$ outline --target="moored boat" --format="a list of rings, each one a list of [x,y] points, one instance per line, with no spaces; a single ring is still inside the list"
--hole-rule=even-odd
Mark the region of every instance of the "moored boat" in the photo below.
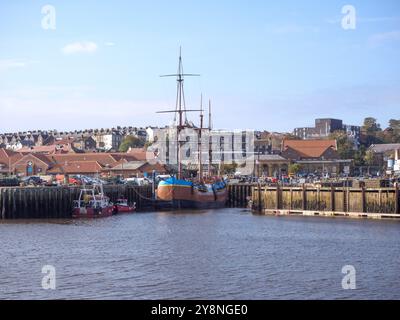
[[[228,194],[226,186],[224,181],[217,181],[209,183],[197,183],[190,181],[172,177],[160,182],[157,189],[157,196],[158,204],[162,206],[177,208],[194,208],[198,209],[221,208],[225,206]]]
[[[209,151],[208,176],[205,178],[203,174],[202,155],[202,130],[211,130],[211,103],[209,106],[209,128],[203,129],[203,113],[202,100],[201,98],[200,109],[196,110],[186,108],[185,103],[183,84],[185,76],[199,76],[195,74],[185,74],[183,70],[181,53],[180,54],[177,74],[167,75],[167,77],[172,76],[177,78],[176,110],[162,111],[158,113],[175,113],[175,119],[179,118],[179,122],[175,122],[175,126],[177,137],[177,150],[178,170],[176,178],[173,176],[165,180],[159,182],[156,190],[157,206],[162,207],[198,209],[213,208],[221,208],[225,206],[228,196],[227,186],[222,177],[217,177],[211,178],[211,172],[212,160],[211,147]],[[182,143],[188,140],[180,137],[180,133],[187,128],[194,129],[198,135],[198,173],[196,179],[186,179],[182,167]],[[187,120],[183,121],[184,115],[188,112],[200,112],[200,125],[197,129],[191,124]]]
[[[110,201],[109,197],[105,196],[102,185],[94,185],[89,188],[83,188],[80,190],[79,199],[73,202],[73,207],[72,218],[96,218],[107,217],[113,215],[114,211],[114,205]]]
[[[135,211],[136,209],[136,205],[134,202],[133,205],[129,205],[127,199],[117,199],[116,203],[114,205],[114,211],[116,214],[121,213],[131,213]]]

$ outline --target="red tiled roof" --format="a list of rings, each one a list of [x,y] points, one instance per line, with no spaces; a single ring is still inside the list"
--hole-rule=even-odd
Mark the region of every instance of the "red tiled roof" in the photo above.
[[[317,158],[323,155],[326,150],[330,148],[337,149],[335,140],[283,140],[283,150],[287,150],[289,148],[293,149],[304,157]]]
[[[47,155],[42,154],[38,154],[32,153],[31,154],[27,154],[23,156],[14,163],[15,164],[16,164],[21,161],[28,161],[28,159],[35,158],[44,163],[49,167],[53,164],[52,163],[51,159],[49,159]]]
[[[23,154],[34,153],[51,154],[60,153],[64,153],[73,152],[72,148],[69,147],[71,146],[64,145],[61,147],[55,144],[52,145],[40,146],[24,147],[18,150],[18,152],[25,153]]]
[[[23,155],[17,152],[12,151],[4,148],[0,148],[0,162],[1,162],[8,166],[9,162],[11,164],[13,164],[23,157]]]
[[[51,155],[51,159],[55,162],[63,165],[66,163],[80,161],[95,161],[97,162],[103,166],[110,165],[114,164],[117,161],[111,154],[107,153],[78,153],[74,154],[57,154]]]
[[[96,161],[73,161],[75,162],[70,162],[66,164],[59,164],[55,165],[52,169],[48,170],[48,173],[54,173],[75,174],[83,174],[87,173],[92,174],[99,173],[102,171],[103,167]]]

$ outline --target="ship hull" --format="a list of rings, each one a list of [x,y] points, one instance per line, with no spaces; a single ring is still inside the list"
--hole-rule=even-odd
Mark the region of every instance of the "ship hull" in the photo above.
[[[122,205],[115,205],[114,207],[114,211],[116,214],[123,213],[133,213],[135,211],[135,207],[133,207]]]
[[[100,218],[112,216],[114,212],[114,210],[113,206],[106,206],[108,207],[100,208],[74,208],[72,213],[72,217],[75,219],[84,218]]]
[[[157,206],[161,208],[203,209],[220,208],[225,207],[228,196],[227,187],[216,190],[215,189],[203,191],[188,183],[183,183],[179,184],[179,180],[177,183],[164,183],[159,185],[157,189]]]

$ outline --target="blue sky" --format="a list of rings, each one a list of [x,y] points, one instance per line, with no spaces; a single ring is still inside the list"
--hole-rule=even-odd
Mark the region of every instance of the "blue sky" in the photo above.
[[[315,117],[333,117],[342,119],[349,124],[360,124],[365,117],[374,116],[385,126],[390,118],[400,118],[400,4],[399,0],[329,1],[175,1],[105,1],[79,0],[59,1],[5,0],[0,3],[0,132],[23,130],[56,128],[60,130],[123,125],[141,126],[169,124],[169,115],[156,115],[155,111],[174,107],[175,83],[172,79],[159,78],[159,74],[176,72],[179,46],[182,46],[185,71],[202,74],[201,78],[189,78],[185,83],[188,107],[199,106],[201,93],[213,103],[215,127],[231,129],[264,129],[272,131],[290,131],[295,127],[313,125]],[[356,10],[356,30],[344,30],[341,25],[343,5],[353,5]],[[42,7],[48,4],[54,6],[56,13],[56,30],[42,29]]]

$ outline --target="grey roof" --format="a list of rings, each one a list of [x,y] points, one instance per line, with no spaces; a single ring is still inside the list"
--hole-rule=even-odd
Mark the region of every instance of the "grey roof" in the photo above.
[[[143,165],[147,163],[144,161],[130,161],[130,162],[116,165],[116,166],[111,169],[112,170],[136,170],[143,166]]]
[[[400,143],[393,143],[391,144],[380,144],[372,145],[368,148],[371,150],[376,153],[383,153],[392,151],[396,150],[400,150]]]
[[[259,159],[261,161],[287,161],[287,159],[279,155],[275,154],[268,154],[264,155],[260,155],[258,159],[258,155],[255,155],[255,159],[257,160]]]

